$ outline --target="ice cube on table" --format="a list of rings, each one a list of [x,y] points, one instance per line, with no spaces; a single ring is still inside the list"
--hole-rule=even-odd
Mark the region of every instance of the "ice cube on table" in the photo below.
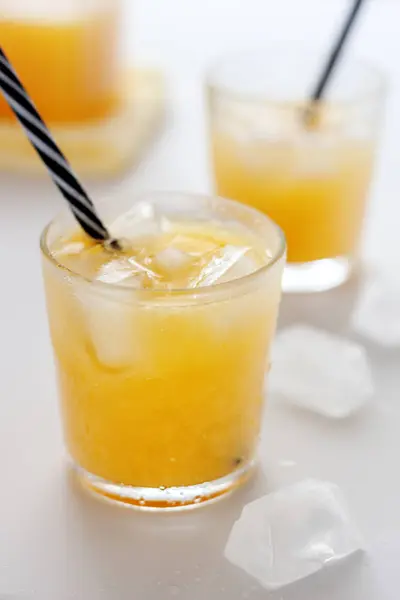
[[[279,332],[273,345],[272,354],[272,364],[269,380],[269,389],[272,398],[285,400],[293,405],[333,418],[343,418],[359,410],[373,395],[373,383],[365,349],[360,345],[349,340],[306,325],[297,325]]]
[[[314,480],[303,480],[293,485],[280,489],[245,506],[240,517],[233,526],[225,548],[225,557],[233,564],[237,566],[256,579],[267,589],[277,589],[314,574],[326,566],[346,558],[363,548],[361,537],[351,519],[339,488],[332,483]]]
[[[242,247],[238,247],[231,245],[226,245],[219,253],[214,255],[208,263],[202,270],[198,276],[193,280],[190,287],[194,288],[212,285],[219,283],[224,283],[247,275],[257,270],[258,266],[256,262],[250,256],[246,256],[250,248]]]
[[[367,282],[352,316],[352,325],[354,330],[362,335],[383,346],[390,347],[395,347],[400,346],[400,282],[396,284],[388,277],[383,276]]]

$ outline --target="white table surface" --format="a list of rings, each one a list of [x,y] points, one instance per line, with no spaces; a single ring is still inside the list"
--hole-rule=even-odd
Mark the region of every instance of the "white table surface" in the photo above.
[[[175,597],[185,600],[209,599],[342,600],[397,600],[400,596],[400,472],[400,350],[388,350],[363,340],[372,363],[377,392],[372,404],[352,419],[336,423],[274,405],[267,410],[261,446],[261,471],[252,485],[225,500],[208,507],[176,515],[154,515],[113,507],[88,496],[66,475],[41,278],[37,235],[61,202],[48,182],[17,181],[3,176],[0,183],[0,271],[3,284],[0,299],[1,344],[0,405],[0,596],[33,600],[155,600]],[[128,0],[129,54],[161,64],[168,76],[171,114],[163,136],[129,180],[136,189],[163,188],[207,191],[210,185],[206,158],[200,74],[211,57],[236,45],[256,44],[269,39],[292,39],[327,40],[347,3],[340,0],[201,0],[136,0],[133,11]],[[367,557],[274,593],[266,592],[254,579],[224,559],[224,548],[232,525],[246,503],[274,489],[308,476],[333,481],[342,488],[354,517],[368,544]],[[382,150],[372,195],[364,247],[366,272],[390,267],[394,277],[399,277],[400,174],[398,144],[400,128],[400,2],[396,0],[370,0],[362,27],[357,30],[352,49],[374,60],[388,71],[392,86]],[[352,309],[364,286],[362,278],[334,292],[308,297],[284,297],[280,325],[302,320],[358,338],[349,326]],[[94,197],[112,186],[89,185]]]

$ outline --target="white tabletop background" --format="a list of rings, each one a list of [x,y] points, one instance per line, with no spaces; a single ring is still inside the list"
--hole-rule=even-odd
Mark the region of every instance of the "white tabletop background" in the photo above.
[[[338,600],[397,600],[400,596],[400,440],[400,350],[387,350],[364,340],[372,364],[377,393],[372,405],[351,419],[338,423],[272,405],[266,414],[261,451],[261,471],[252,486],[210,507],[173,516],[144,514],[107,505],[85,494],[66,474],[41,279],[38,239],[41,228],[57,209],[60,201],[49,182],[18,181],[3,176],[0,183],[0,273],[2,282],[0,304],[0,597],[33,600],[155,600],[176,597],[183,600],[209,599]],[[127,178],[135,189],[180,189],[206,191],[210,190],[200,78],[204,68],[215,55],[238,46],[254,45],[273,39],[324,42],[332,35],[348,2],[339,0],[161,0],[126,0],[128,51],[133,60],[158,64],[166,71],[170,112],[163,136],[150,151],[136,172]],[[224,558],[224,548],[233,524],[248,501],[306,476],[337,482],[345,494],[354,517],[368,544],[366,557],[274,593],[267,592],[256,581]],[[368,57],[387,71],[391,85],[382,150],[374,183],[364,243],[365,275],[387,268],[400,283],[400,143],[400,0],[366,0],[366,13],[352,43],[351,52]],[[354,305],[363,288],[362,278],[334,292],[308,297],[284,297],[280,325],[302,320],[357,338],[348,325]],[[94,197],[113,186],[90,184]]]

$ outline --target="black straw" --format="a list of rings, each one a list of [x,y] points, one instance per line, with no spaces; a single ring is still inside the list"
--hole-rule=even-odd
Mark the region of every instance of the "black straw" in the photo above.
[[[70,208],[78,222],[87,234],[95,240],[104,241],[110,240],[114,245],[119,243],[111,240],[109,233],[98,216],[92,201],[74,174],[69,163],[55,142],[49,130],[42,119],[8,59],[0,45],[0,88],[7,102],[24,129],[31,143],[46,166],[54,182],[68,203]]]
[[[322,98],[327,85],[342,53],[351,31],[356,21],[356,19],[365,0],[355,0],[350,12],[345,21],[344,25],[336,42],[331,52],[315,87],[310,97],[311,103],[316,103]]]

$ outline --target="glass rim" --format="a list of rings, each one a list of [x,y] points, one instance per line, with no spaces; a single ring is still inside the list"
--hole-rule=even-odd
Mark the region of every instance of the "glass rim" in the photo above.
[[[235,206],[247,213],[260,217],[270,225],[277,234],[278,246],[270,261],[249,274],[221,283],[215,283],[207,286],[195,288],[178,288],[170,290],[144,289],[137,289],[119,284],[110,283],[86,277],[80,274],[59,262],[51,251],[47,240],[50,229],[62,215],[66,213],[66,209],[58,213],[44,228],[40,236],[40,249],[43,257],[58,270],[64,272],[75,280],[87,283],[101,291],[109,292],[113,290],[126,295],[139,297],[143,299],[160,298],[168,299],[189,298],[195,299],[226,292],[235,288],[239,288],[256,280],[260,276],[273,268],[286,254],[286,239],[283,231],[275,221],[257,209],[234,200],[211,194],[200,194],[193,192],[169,191],[149,191],[146,195],[150,193],[154,196],[162,197],[168,196],[185,195],[194,199],[215,200],[228,206]],[[135,196],[135,202],[140,201],[140,193]]]
[[[301,103],[306,104],[308,100],[294,97],[290,99],[276,99],[268,98],[268,93],[262,92],[241,91],[235,84],[227,84],[222,81],[221,74],[226,67],[233,65],[235,61],[245,58],[251,58],[264,53],[271,49],[282,55],[294,55],[296,50],[304,54],[311,55],[321,48],[316,45],[306,45],[294,42],[286,43],[277,42],[264,45],[244,48],[219,55],[207,69],[205,75],[205,83],[208,90],[216,93],[223,94],[227,97],[236,101],[257,103],[261,102],[272,107],[289,109],[298,108]],[[373,83],[368,88],[355,94],[353,98],[346,100],[321,100],[333,106],[348,108],[353,108],[367,101],[372,97],[386,94],[388,86],[388,79],[385,71],[372,60],[358,56],[351,56],[345,60],[352,66],[362,70],[373,77]]]

